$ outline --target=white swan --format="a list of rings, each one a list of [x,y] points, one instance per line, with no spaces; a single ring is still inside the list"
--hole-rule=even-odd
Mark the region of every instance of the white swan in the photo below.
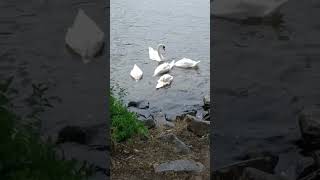
[[[137,81],[141,79],[143,74],[142,70],[135,64],[134,65],[134,66],[130,73],[131,77],[135,79]]]
[[[165,74],[160,77],[156,86],[156,89],[163,87],[167,85],[171,84],[172,80],[173,80],[173,76],[172,76],[168,74]]]
[[[149,57],[152,61],[153,60],[160,62],[165,60],[164,56],[162,55],[160,51],[163,50],[161,51],[165,52],[165,46],[164,44],[160,44],[159,43],[158,48],[159,49],[155,50],[151,47],[149,47]]]
[[[245,19],[249,17],[260,17],[260,18],[268,16],[277,11],[289,0],[214,0],[212,4],[211,5],[212,11],[211,9],[212,14],[218,17],[222,17],[238,19]]]
[[[167,63],[167,62],[160,64],[155,70],[153,76],[154,76],[165,73],[171,70],[175,63],[174,59],[171,63]]]
[[[183,68],[191,68],[197,66],[200,61],[194,61],[190,59],[186,58],[182,58],[184,59],[178,60],[175,64],[175,66]]]

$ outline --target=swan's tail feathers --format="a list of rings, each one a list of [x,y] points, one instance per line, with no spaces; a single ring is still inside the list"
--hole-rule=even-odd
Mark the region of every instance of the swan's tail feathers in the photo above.
[[[169,65],[171,70],[173,68],[175,64],[175,60],[173,60]]]

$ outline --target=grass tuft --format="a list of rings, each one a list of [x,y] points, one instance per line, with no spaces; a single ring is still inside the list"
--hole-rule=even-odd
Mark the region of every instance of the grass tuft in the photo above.
[[[130,138],[135,135],[147,137],[148,135],[148,130],[144,125],[143,123],[138,120],[136,114],[132,112],[129,112],[126,107],[124,107],[120,101],[116,99],[111,95],[110,98],[110,112],[112,123],[111,132],[111,136],[113,141],[118,142],[124,141]]]

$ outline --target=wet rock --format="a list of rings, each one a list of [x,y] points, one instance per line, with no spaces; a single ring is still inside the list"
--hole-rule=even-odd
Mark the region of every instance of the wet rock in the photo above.
[[[186,115],[184,120],[188,123],[187,128],[188,130],[192,132],[198,136],[203,136],[210,133],[210,121],[206,121],[200,120],[195,117],[190,115]]]
[[[205,116],[208,116],[209,113],[207,113],[209,112],[202,109],[198,109],[200,110],[197,110],[195,117],[199,119],[204,119]]]
[[[245,168],[250,167],[256,168],[256,169],[269,173],[273,173],[274,169],[278,162],[278,157],[276,156],[267,156],[265,157],[261,157],[235,163],[219,169],[213,172],[212,177],[214,179],[219,179],[223,180],[236,179],[241,176]]]
[[[192,160],[177,160],[168,162],[158,165],[154,166],[154,170],[158,173],[171,171],[178,172],[185,172],[198,173],[202,172],[205,168],[204,165],[199,162],[196,162]]]
[[[204,105],[203,106],[205,110],[211,109],[210,108],[210,97],[211,96],[207,95],[203,97],[203,103]]]
[[[57,143],[73,142],[81,144],[86,144],[88,140],[88,137],[86,131],[82,128],[78,126],[67,126],[60,130],[60,131],[58,135]]]
[[[300,153],[296,152],[280,156],[279,161],[276,168],[275,167],[276,174],[278,174],[285,178],[290,179],[298,179],[299,177],[303,177],[308,174],[314,171],[316,169],[312,168],[314,162],[312,158],[303,156]]]
[[[158,113],[153,114],[153,119],[157,128],[164,127],[169,127],[171,128],[175,126],[174,123],[167,121],[166,118],[165,114],[161,112],[156,112]]]
[[[317,107],[314,106],[307,109],[303,110],[299,117],[299,124],[302,137],[306,145],[307,145],[314,148],[316,147],[320,147],[320,109]]]
[[[88,164],[92,165],[98,172],[102,172],[105,174],[107,173],[106,164],[108,155],[109,154],[104,151],[98,151],[85,145],[81,145],[73,143],[63,143],[58,146],[58,152],[62,152],[60,155],[64,156],[65,159],[74,159],[72,158],[79,160],[80,162],[84,162],[84,161],[88,162]]]
[[[257,169],[248,167],[249,168],[245,168],[241,177],[240,180],[290,180],[279,176],[268,173],[265,172]]]
[[[163,134],[159,137],[162,141],[167,143],[174,144],[174,148],[176,152],[181,153],[186,153],[186,154],[191,152],[190,148],[174,134],[170,133],[168,134]]]
[[[145,101],[131,101],[128,103],[128,107],[135,107],[141,109],[148,109],[149,107],[149,102]]]
[[[143,122],[144,125],[149,129],[154,128],[156,126],[155,121],[151,118],[153,117],[150,117],[146,118],[142,116],[138,116],[138,120],[142,122]]]
[[[154,128],[155,126],[155,122],[152,115],[151,115],[150,111],[145,109],[141,109],[134,107],[132,107],[132,106],[127,109],[131,112],[132,112],[136,113],[138,117],[138,120],[142,121],[146,127],[150,129],[150,128]]]
[[[88,63],[94,56],[100,52],[103,46],[104,42],[104,35],[103,31],[101,31],[94,21],[89,18],[84,12],[82,9],[79,9],[78,13],[72,26],[72,27],[68,28],[67,33],[65,39],[67,45],[77,53],[80,54],[84,63]]]
[[[301,157],[301,159],[300,157],[296,166],[296,176],[294,177],[298,178],[301,178],[306,176],[316,170],[319,167],[317,167],[314,159],[310,157]]]
[[[304,177],[299,179],[300,180],[319,180],[320,178],[320,169],[317,170]]]
[[[320,150],[316,150],[318,151],[314,151],[312,154],[313,160],[314,158],[314,162],[316,166],[316,167],[320,169]]]

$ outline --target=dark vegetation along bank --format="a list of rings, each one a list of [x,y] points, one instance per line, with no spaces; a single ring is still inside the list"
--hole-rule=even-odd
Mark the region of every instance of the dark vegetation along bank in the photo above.
[[[57,145],[49,141],[43,142],[40,137],[39,128],[40,123],[39,114],[52,106],[45,94],[47,89],[41,84],[33,84],[33,93],[25,100],[33,107],[31,112],[26,115],[21,115],[15,111],[15,104],[12,103],[18,91],[11,88],[11,84],[14,78],[10,78],[7,80],[0,82],[0,165],[0,179],[13,180],[83,180],[88,178],[92,173],[91,167],[85,163],[74,160],[68,160],[64,159],[63,155],[56,152]]]

